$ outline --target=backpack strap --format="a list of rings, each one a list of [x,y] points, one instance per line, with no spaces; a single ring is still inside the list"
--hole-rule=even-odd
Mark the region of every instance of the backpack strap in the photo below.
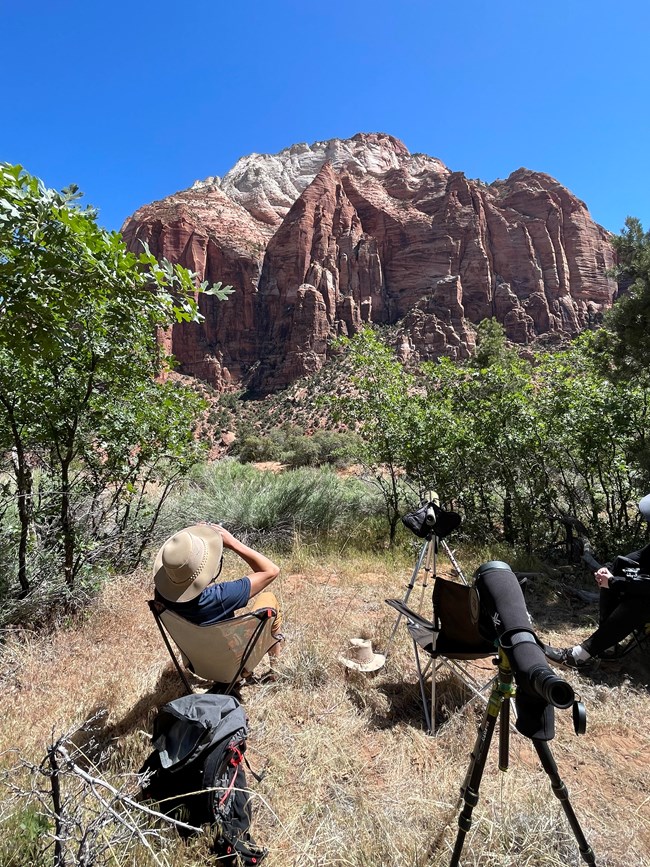
[[[264,778],[265,774],[265,770],[263,770],[261,774],[254,771],[249,762],[246,756],[244,756],[243,759],[246,766],[254,778],[257,782],[261,782]]]
[[[235,782],[238,767],[244,759],[244,752],[246,748],[245,733],[241,731],[236,733],[225,748],[216,748],[211,751],[206,759],[203,767],[202,786],[204,790],[209,790],[210,811],[217,818],[217,811],[227,811]],[[216,776],[225,757],[227,762],[224,769],[224,774],[228,771],[228,781],[225,794],[215,790]]]

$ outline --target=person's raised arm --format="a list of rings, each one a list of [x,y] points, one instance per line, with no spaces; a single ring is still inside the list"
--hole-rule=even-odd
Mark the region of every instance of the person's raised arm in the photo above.
[[[280,568],[267,557],[243,543],[222,527],[218,525],[212,525],[221,534],[224,547],[233,551],[245,561],[251,570],[248,574],[251,584],[251,598],[270,585],[279,574]]]

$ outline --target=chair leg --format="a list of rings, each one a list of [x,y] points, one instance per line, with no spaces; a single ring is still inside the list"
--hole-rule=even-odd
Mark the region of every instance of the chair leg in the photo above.
[[[436,673],[437,675],[435,660],[432,660],[431,669],[431,702],[430,715],[431,721],[430,732],[432,736],[435,735],[435,730],[436,692]]]
[[[187,691],[188,696],[194,692],[184,672],[177,659],[159,616],[158,613],[153,606],[150,606],[153,615],[168,651],[179,675]]]

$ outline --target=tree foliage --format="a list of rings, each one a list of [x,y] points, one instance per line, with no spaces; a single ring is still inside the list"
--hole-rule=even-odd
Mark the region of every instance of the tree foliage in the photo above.
[[[478,539],[497,538],[529,551],[544,549],[577,526],[591,532],[602,555],[639,537],[638,517],[631,504],[650,489],[650,467],[647,445],[649,391],[640,381],[606,378],[590,334],[579,339],[565,351],[524,359],[506,342],[501,328],[492,320],[479,329],[479,350],[474,358],[459,365],[445,358],[424,365],[413,375],[407,375],[377,335],[365,333],[348,344],[358,395],[338,402],[348,422],[355,421],[364,442],[366,462],[389,468],[384,479],[399,479],[421,493],[433,488],[445,503],[460,509],[464,515],[464,532]],[[396,515],[402,505],[397,497],[387,500]]]
[[[80,570],[120,535],[128,518],[146,513],[143,485],[166,484],[191,461],[195,446],[191,432],[201,401],[171,383],[155,380],[167,364],[156,338],[156,330],[177,321],[198,320],[197,292],[206,291],[224,300],[232,288],[196,286],[193,273],[164,261],[158,263],[146,248],[137,256],[126,249],[119,235],[98,227],[94,210],[77,205],[78,193],[74,187],[60,193],[47,188],[19,166],[0,165],[0,389],[1,447],[9,457],[6,468],[14,479],[4,492],[15,500],[18,519],[17,576],[23,595],[31,589],[30,553],[35,566],[44,548],[57,553],[47,568],[61,568],[71,589]]]
[[[411,449],[416,447],[421,440],[414,426],[421,418],[414,410],[413,394],[416,382],[405,370],[392,351],[370,328],[362,330],[353,340],[342,338],[338,345],[346,351],[353,370],[352,382],[354,390],[351,394],[331,398],[329,403],[335,418],[360,431],[355,448],[356,458],[366,466],[372,479],[382,492],[390,531],[391,545],[394,539],[405,497],[403,478],[405,467],[411,463]]]
[[[638,218],[628,217],[622,233],[613,239],[618,261],[615,274],[624,291],[606,315],[603,329],[597,337],[595,345],[608,372],[616,377],[629,379],[637,377],[648,379],[648,336],[650,332],[650,232],[645,232]]]

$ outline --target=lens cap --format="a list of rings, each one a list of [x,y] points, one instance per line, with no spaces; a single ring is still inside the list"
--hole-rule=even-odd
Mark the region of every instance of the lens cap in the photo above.
[[[582,701],[575,701],[573,705],[573,722],[576,735],[583,735],[586,731],[586,708]]]

